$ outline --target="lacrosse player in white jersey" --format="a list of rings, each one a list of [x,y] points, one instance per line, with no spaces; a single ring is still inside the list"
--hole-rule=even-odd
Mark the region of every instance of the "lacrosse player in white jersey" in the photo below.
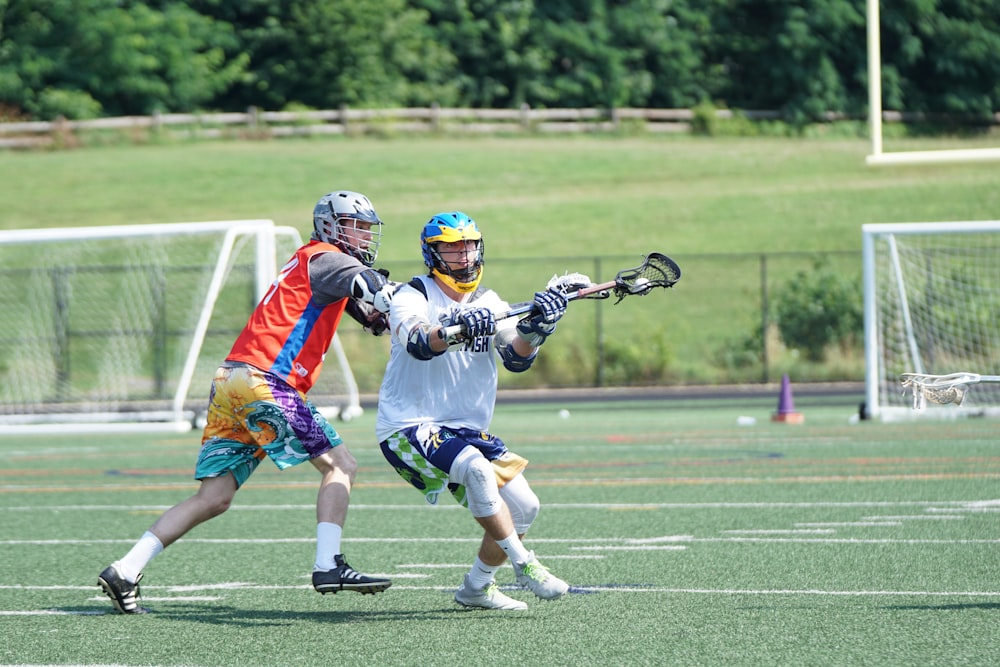
[[[567,308],[567,298],[555,288],[536,293],[532,312],[521,319],[496,320],[495,314],[510,308],[494,291],[481,287],[485,243],[475,221],[461,211],[437,214],[424,225],[419,239],[428,274],[418,276],[395,292],[390,309],[391,352],[379,395],[376,434],[385,458],[405,480],[422,492],[428,502],[435,505],[445,488],[467,508],[485,531],[476,560],[455,595],[455,602],[467,607],[508,610],[526,610],[527,605],[500,592],[494,577],[509,557],[518,583],[543,599],[556,599],[567,593],[568,584],[551,573],[521,541],[536,517],[541,505],[522,473],[528,461],[508,450],[504,441],[488,432],[495,407],[499,359],[510,372],[525,372]],[[449,337],[444,328],[461,325],[462,333]]]

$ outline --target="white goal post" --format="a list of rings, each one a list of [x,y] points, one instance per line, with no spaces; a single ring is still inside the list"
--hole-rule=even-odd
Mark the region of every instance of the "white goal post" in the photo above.
[[[212,375],[283,263],[302,242],[299,231],[265,220],[224,221],[0,231],[0,405],[0,433],[143,431],[187,431],[199,423],[205,412]],[[319,381],[309,396],[326,415],[349,419],[361,413],[358,389],[339,339],[335,337]]]
[[[883,419],[925,417],[986,416],[1000,415],[1000,383],[971,385],[961,405],[929,405],[923,410],[914,410],[913,397],[904,395],[900,377],[905,373],[946,375],[959,372],[989,374],[1000,373],[1000,221],[970,221],[964,222],[867,224],[862,227],[866,393],[865,410],[870,417]]]

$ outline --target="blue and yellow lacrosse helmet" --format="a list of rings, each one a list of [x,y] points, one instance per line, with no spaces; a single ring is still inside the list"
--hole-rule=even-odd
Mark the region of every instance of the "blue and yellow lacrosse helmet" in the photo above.
[[[484,244],[481,233],[474,220],[464,213],[456,211],[436,214],[424,226],[420,234],[421,249],[425,264],[430,269],[430,273],[440,278],[443,282],[459,292],[466,293],[474,291],[478,286],[482,277],[484,258]],[[437,243],[448,243],[468,240],[475,241],[477,249],[476,257],[467,267],[460,269],[451,269],[443,260],[436,248]]]

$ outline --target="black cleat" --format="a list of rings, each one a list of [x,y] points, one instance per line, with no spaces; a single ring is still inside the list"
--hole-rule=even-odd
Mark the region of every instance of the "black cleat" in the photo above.
[[[356,571],[348,565],[342,555],[338,553],[335,557],[336,567],[330,570],[320,570],[312,572],[312,581],[314,589],[321,594],[334,593],[341,591],[355,591],[362,594],[373,594],[385,591],[391,586],[391,580],[383,578],[369,577]]]
[[[139,582],[142,577],[141,572],[135,583],[131,583],[121,577],[114,565],[110,565],[101,572],[98,579],[98,584],[106,595],[111,599],[113,605],[118,612],[124,614],[146,614],[149,610],[140,605],[140,595]]]

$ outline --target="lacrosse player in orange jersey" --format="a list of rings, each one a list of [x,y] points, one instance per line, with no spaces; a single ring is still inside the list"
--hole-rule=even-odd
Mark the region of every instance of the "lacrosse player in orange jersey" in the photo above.
[[[392,584],[389,579],[364,575],[349,567],[341,551],[341,538],[357,464],[335,430],[306,397],[321,369],[323,360],[345,310],[375,335],[385,330],[388,306],[397,285],[371,267],[378,254],[382,223],[368,198],[353,191],[334,191],[322,197],[314,207],[312,238],[290,258],[252,315],[213,380],[205,429],[194,476],[200,483],[197,493],[163,513],[127,554],[100,572],[98,583],[117,611],[127,614],[145,613],[138,590],[143,569],[153,558],[200,523],[226,512],[235,494],[263,460],[269,457],[280,470],[308,461],[322,474],[316,505],[317,527],[316,557],[311,584],[320,594],[351,590],[367,595],[384,591]]]

